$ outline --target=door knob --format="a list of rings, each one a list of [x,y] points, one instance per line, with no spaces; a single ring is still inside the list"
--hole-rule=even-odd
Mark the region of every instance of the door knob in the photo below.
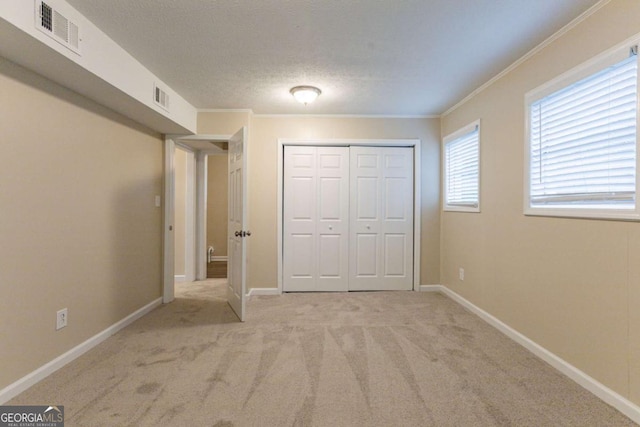
[[[241,232],[240,231],[236,231],[235,233],[235,237],[239,237],[241,236]]]
[[[243,238],[244,237],[251,236],[251,232],[249,231],[242,231],[241,233]]]

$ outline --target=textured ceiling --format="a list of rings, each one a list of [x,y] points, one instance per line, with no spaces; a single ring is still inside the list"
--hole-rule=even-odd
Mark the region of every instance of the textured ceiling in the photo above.
[[[442,113],[597,2],[592,0],[244,0],[66,0],[136,58],[197,108],[226,109],[251,109],[256,113],[398,115],[436,115]],[[316,85],[323,91],[322,97],[309,106],[297,105],[288,90],[295,85]]]

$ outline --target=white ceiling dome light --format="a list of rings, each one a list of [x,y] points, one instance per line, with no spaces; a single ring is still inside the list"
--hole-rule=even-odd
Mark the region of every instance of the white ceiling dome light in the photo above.
[[[291,89],[290,92],[297,101],[305,105],[311,103],[322,93],[320,89],[316,87],[312,86],[296,86]]]

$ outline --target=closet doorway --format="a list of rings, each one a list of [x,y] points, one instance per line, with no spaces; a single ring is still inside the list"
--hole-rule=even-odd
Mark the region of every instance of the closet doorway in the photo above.
[[[285,292],[324,291],[406,290],[417,289],[419,282],[419,229],[420,207],[416,200],[419,193],[419,142],[415,140],[388,141],[346,141],[280,142],[281,163],[279,167],[281,187],[279,202],[279,244],[280,289]]]

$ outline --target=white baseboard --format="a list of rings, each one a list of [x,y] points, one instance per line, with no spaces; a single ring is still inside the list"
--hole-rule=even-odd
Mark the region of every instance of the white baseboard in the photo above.
[[[174,277],[174,281],[177,282],[185,282],[186,280],[186,275],[175,275]]]
[[[225,261],[225,263],[228,259],[228,256],[212,256],[211,259],[212,262],[221,261]]]
[[[125,327],[129,325],[155,308],[161,305],[163,298],[158,298],[116,323],[63,354],[1,390],[0,391],[0,405],[3,404],[72,361],[79,357]]]
[[[612,406],[635,422],[640,424],[640,407],[596,380],[577,368],[509,326],[456,293],[445,286],[439,286],[440,291],[485,321],[516,342],[524,347],[559,371],[608,404]]]
[[[251,288],[247,294],[249,297],[261,295],[280,295],[281,293],[278,288]]]

